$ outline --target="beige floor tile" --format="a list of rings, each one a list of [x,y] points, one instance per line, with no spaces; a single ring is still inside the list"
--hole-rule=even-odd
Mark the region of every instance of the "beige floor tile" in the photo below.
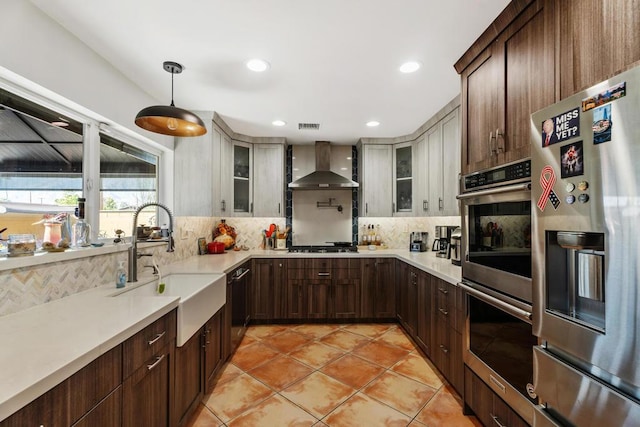
[[[436,389],[439,389],[443,384],[445,380],[440,374],[435,367],[425,360],[420,354],[415,353],[411,353],[402,359],[391,368],[392,371],[406,376]]]
[[[214,388],[213,392],[210,394],[205,402],[206,406],[219,418],[225,423],[241,414],[250,408],[256,405],[268,397],[273,393],[271,389],[247,374],[243,374],[231,380]]]
[[[300,348],[288,354],[292,357],[312,367],[317,369],[338,358],[345,354],[344,350],[333,347],[317,342],[311,342],[311,343]]]
[[[436,390],[423,384],[392,372],[386,371],[363,389],[361,392],[413,418],[435,394]]]
[[[411,418],[359,392],[321,421],[331,427],[360,427],[364,426],[371,427],[405,427],[411,422]]]
[[[263,340],[263,343],[283,353],[289,353],[302,346],[309,343],[311,339],[300,333],[293,331],[286,331],[279,334],[269,337],[268,340]]]
[[[448,385],[441,388],[438,392],[420,412],[414,419],[430,427],[447,427],[451,426],[462,427],[480,427],[483,425],[473,416],[465,416],[462,412],[462,402],[455,392]]]
[[[227,423],[227,427],[252,427],[261,426],[298,427],[313,426],[319,421],[311,415],[281,396],[277,395],[273,395],[241,415]]]
[[[238,346],[238,348],[242,348],[242,347],[250,345],[258,341],[259,341],[259,339],[253,336],[252,336],[245,334],[242,339]]]
[[[200,404],[191,417],[185,424],[185,427],[221,427],[225,424],[213,414],[204,404]]]
[[[404,333],[401,328],[394,328],[389,330],[376,339],[378,341],[382,341],[389,344],[402,348],[408,351],[414,351],[415,347],[410,339]]]
[[[262,382],[274,390],[279,391],[288,386],[296,382],[312,373],[313,369],[288,356],[281,355],[252,370],[247,373]]]
[[[343,329],[350,332],[365,336],[369,338],[376,338],[383,334],[391,329],[395,329],[397,327],[393,324],[348,324]]]
[[[314,372],[313,374],[287,388],[281,392],[282,395],[319,419],[323,417],[334,409],[356,391],[351,388],[328,376],[319,372]]]
[[[369,342],[371,340],[363,336],[346,331],[341,329],[327,335],[320,339],[320,342],[335,347],[339,348],[348,352],[353,350],[364,344]]]
[[[238,348],[230,361],[239,368],[245,371],[255,368],[279,355],[279,352],[259,341],[247,346],[245,346]]]
[[[373,341],[354,350],[353,354],[368,360],[383,367],[388,368],[410,353],[408,351],[379,341]]]
[[[330,363],[321,369],[322,372],[356,389],[362,388],[372,380],[384,372],[383,368],[351,354],[348,354],[343,357],[335,361]]]
[[[301,324],[303,325],[296,326],[291,329],[297,332],[306,335],[308,338],[316,340],[324,336],[341,328],[341,325],[337,324]]]
[[[214,386],[228,381],[236,377],[244,372],[244,371],[239,368],[235,365],[231,363],[227,362],[220,370],[216,375],[214,382]]]
[[[255,325],[249,327],[246,332],[246,336],[248,336],[259,339],[263,339],[290,329],[290,326],[284,325]]]

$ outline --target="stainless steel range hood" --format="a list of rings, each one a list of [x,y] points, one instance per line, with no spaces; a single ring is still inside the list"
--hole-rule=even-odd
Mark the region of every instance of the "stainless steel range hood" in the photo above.
[[[330,170],[330,143],[327,141],[317,141],[315,145],[315,154],[316,170],[313,172],[288,184],[289,188],[297,190],[315,190],[338,189],[343,189],[359,187],[358,183],[349,179]]]

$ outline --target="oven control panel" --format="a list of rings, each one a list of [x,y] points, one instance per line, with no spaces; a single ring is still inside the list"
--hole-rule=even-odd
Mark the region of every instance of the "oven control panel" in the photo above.
[[[522,181],[526,181],[530,180],[531,174],[531,159],[522,161],[466,175],[463,178],[463,191],[467,191],[480,188],[515,183]]]

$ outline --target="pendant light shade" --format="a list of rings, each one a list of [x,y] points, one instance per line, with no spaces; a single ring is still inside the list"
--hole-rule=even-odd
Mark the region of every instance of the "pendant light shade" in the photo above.
[[[173,99],[173,75],[182,72],[183,66],[175,62],[169,61],[163,62],[163,68],[172,75],[171,98],[171,103],[169,106],[163,105],[150,106],[143,109],[138,113],[135,120],[135,124],[142,128],[155,133],[180,137],[187,137],[204,135],[207,131],[203,121],[195,114],[187,110],[175,107]]]

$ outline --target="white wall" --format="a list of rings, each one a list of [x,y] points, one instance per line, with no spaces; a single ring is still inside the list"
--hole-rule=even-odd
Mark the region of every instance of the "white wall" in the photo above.
[[[157,142],[168,148],[173,148],[173,138],[147,132],[136,126],[133,121],[138,111],[147,106],[163,103],[141,90],[100,56],[42,12],[27,0],[1,0],[0,9],[2,20],[0,27],[0,66],[1,66],[105,117]]]

